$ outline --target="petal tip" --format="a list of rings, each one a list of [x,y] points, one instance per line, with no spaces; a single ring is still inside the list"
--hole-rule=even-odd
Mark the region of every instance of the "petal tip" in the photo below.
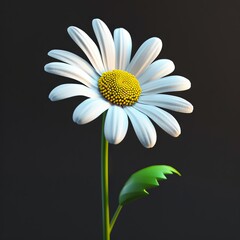
[[[175,77],[177,77],[182,83],[184,87],[183,90],[187,90],[191,88],[191,84],[190,80],[185,77],[177,75],[172,76]]]
[[[46,54],[51,57],[53,53],[54,55],[55,51],[55,50],[51,50]]]
[[[161,49],[163,44],[161,39],[157,37],[153,37],[151,38],[150,39],[150,40],[156,42],[156,44],[158,44],[160,49]]]
[[[94,18],[92,21],[92,23],[99,22],[102,20],[98,18]]]
[[[180,76],[183,80],[184,82],[185,80],[186,90],[187,90],[191,88],[191,84],[190,80],[185,77],[181,76]]]
[[[111,144],[112,144],[116,145],[120,143],[123,139],[119,139],[115,138],[117,139],[107,139],[107,141]]]
[[[150,137],[152,138],[148,140],[150,141],[144,142],[141,141],[141,142],[144,147],[149,149],[154,147],[157,141],[157,135],[155,131],[155,134]]]
[[[54,97],[51,91],[50,94],[49,93],[48,98],[52,101],[54,101]]]
[[[178,137],[179,137],[181,133],[181,129],[179,129],[175,131],[172,135],[172,136],[177,138]]]
[[[170,65],[172,69],[172,73],[175,69],[175,65],[173,61],[171,60],[169,60]]]
[[[74,26],[69,26],[67,29],[68,34],[71,36],[74,32],[74,30],[75,32],[78,28]]]
[[[188,109],[188,113],[192,113],[194,109],[193,105],[191,104]]]
[[[49,63],[44,66],[44,70],[45,72],[49,72],[49,64],[51,63]]]
[[[74,112],[72,118],[73,122],[74,122],[79,125],[81,124],[81,122],[79,118],[75,115],[75,114]]]
[[[154,142],[148,142],[147,144],[143,144],[144,147],[148,149],[150,149],[154,147],[156,143],[156,141],[152,141]]]
[[[155,142],[153,145],[149,145],[145,147],[149,149],[150,149],[154,147],[155,146]]]
[[[93,27],[97,27],[97,25],[104,24],[105,26],[105,24],[101,19],[97,18],[96,18],[92,20],[92,25]]]

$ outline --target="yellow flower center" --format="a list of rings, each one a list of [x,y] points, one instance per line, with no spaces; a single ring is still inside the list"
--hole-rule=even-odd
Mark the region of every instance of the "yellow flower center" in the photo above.
[[[98,81],[98,86],[100,91],[104,98],[111,102],[111,103],[122,106],[129,106],[134,104],[138,99],[141,93],[141,88],[139,82],[134,75],[125,71],[121,70],[112,70],[114,71],[110,71],[104,72]]]

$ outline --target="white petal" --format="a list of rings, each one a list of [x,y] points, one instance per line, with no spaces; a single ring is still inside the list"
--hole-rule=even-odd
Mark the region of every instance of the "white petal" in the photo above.
[[[113,106],[109,108],[105,121],[104,131],[107,141],[112,144],[117,144],[121,142],[124,138],[127,132],[128,126],[128,119],[127,115],[123,109],[123,108],[116,105],[113,105]]]
[[[96,79],[94,79],[87,74],[79,68],[75,66],[70,65],[65,63],[57,62],[51,62],[53,63],[46,64],[44,68],[45,71],[47,72],[61,76],[67,77],[73,79],[74,79],[86,85],[86,86],[98,88],[97,87],[98,84]]]
[[[125,70],[130,61],[132,48],[132,40],[130,35],[128,31],[123,28],[119,28],[114,30],[114,39],[116,51],[116,69],[118,69]]]
[[[131,73],[137,77],[145,71],[146,69],[154,60],[159,54],[161,50],[162,46],[162,42],[159,38],[155,37],[153,37],[144,42],[140,47],[134,56],[127,68],[127,71]]]
[[[164,77],[169,74],[173,72],[175,68],[174,63],[170,60],[166,59],[162,59],[154,62],[150,65],[142,75],[138,77],[138,79],[141,84]]]
[[[163,110],[154,106],[146,105],[137,103],[135,104],[134,105],[134,109],[135,108],[147,115],[149,117],[165,131],[172,136],[175,137],[179,136],[181,132],[180,126],[179,125],[175,118],[170,114]]]
[[[102,58],[103,63],[105,67],[105,70],[111,70],[115,69],[115,47],[112,35],[110,31],[105,23],[99,19],[94,19],[92,22],[93,29],[94,31],[100,47]]]
[[[111,104],[103,99],[101,98],[90,98],[81,103],[74,111],[73,114],[73,121],[77,123],[78,124],[85,124],[90,122],[95,119],[111,106]]]
[[[157,138],[156,131],[153,125],[149,119],[146,115],[140,112],[132,107],[125,107],[124,109],[128,115],[130,119],[136,134],[139,140],[144,147],[149,148],[153,147],[155,145]]]
[[[82,50],[86,55],[91,63],[95,69],[100,75],[105,71],[102,61],[100,53],[98,48],[91,38],[83,31],[76,27],[72,26],[68,28],[68,32],[71,37],[74,41]]]
[[[152,94],[154,95],[150,95],[140,96],[137,102],[149,105],[152,105],[167,109],[172,110],[178,112],[187,113],[191,113],[193,110],[193,105],[189,102],[182,98],[175,96],[168,95],[164,94]]]
[[[56,101],[72,97],[77,96],[96,97],[100,97],[100,94],[95,90],[89,88],[83,85],[79,84],[63,84],[56,87],[50,92],[49,97],[51,101]]]
[[[190,82],[187,78],[181,76],[173,75],[175,76],[170,76],[159,79],[154,81],[148,82],[144,84],[141,86],[142,90],[142,95],[158,93],[172,92],[177,91],[183,91],[188,89],[191,87],[191,83]]]
[[[85,72],[90,76],[95,79],[98,79],[99,77],[94,68],[86,61],[77,55],[67,51],[63,50],[59,50],[55,49],[56,50],[50,50],[52,51],[48,52],[48,55],[54,58],[64,62],[78,67]]]

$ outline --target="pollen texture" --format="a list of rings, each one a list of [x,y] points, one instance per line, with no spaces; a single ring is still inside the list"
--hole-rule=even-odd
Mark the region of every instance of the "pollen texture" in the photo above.
[[[103,96],[106,99],[112,103],[117,105],[124,106],[130,106],[134,104],[138,99],[141,93],[141,88],[139,82],[134,75],[125,71],[121,70],[115,70],[111,71],[108,71],[102,74],[98,81],[98,85],[100,92]]]

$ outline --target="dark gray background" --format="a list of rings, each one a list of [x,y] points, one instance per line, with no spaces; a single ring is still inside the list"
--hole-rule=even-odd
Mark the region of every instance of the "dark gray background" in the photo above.
[[[225,239],[238,240],[240,221],[240,177],[239,122],[240,118],[239,99],[240,2],[236,0],[222,1],[213,0],[196,1],[192,0],[106,1],[1,1],[0,13],[1,35],[1,110],[0,211],[0,239],[101,239],[100,166],[100,118],[86,125],[79,126],[72,122],[72,111],[84,98],[75,98],[53,103],[48,100],[48,93],[57,85],[72,81],[64,78],[48,74],[43,71],[43,66],[52,60],[47,55],[48,51],[55,48],[68,50],[85,57],[65,31],[69,25],[78,26],[95,39],[91,26],[91,19],[98,17],[105,21],[112,32],[117,27],[125,27],[132,35],[134,52],[148,37],[157,36],[163,40],[163,49],[159,57],[172,59],[177,67],[174,73],[191,79],[192,87],[189,91],[176,93],[192,102],[195,108],[191,115],[173,113],[181,125],[182,133],[178,139],[172,138],[157,127],[158,139],[156,146],[151,150],[142,148],[131,127],[126,138],[120,145],[110,147],[110,172],[111,210],[115,209],[119,191],[131,173],[143,167],[155,164],[166,164],[174,166],[182,173],[182,177],[172,176],[157,189],[153,190],[149,197],[128,205],[124,208],[112,233],[112,240],[155,239],[167,240],[180,239]]]

